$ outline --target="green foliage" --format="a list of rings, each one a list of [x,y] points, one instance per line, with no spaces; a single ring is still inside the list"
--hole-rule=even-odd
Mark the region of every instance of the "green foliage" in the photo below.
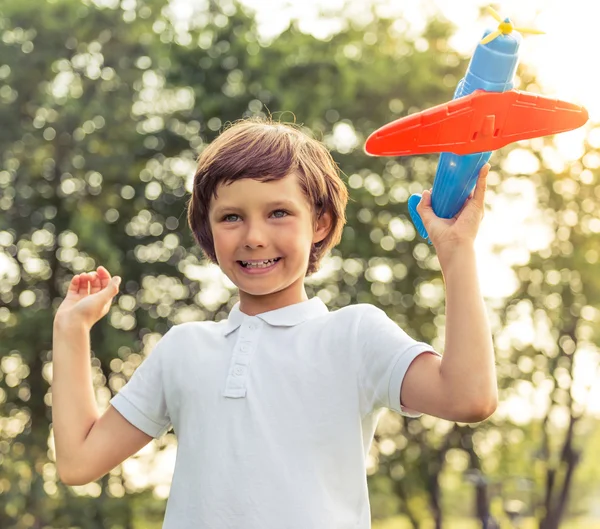
[[[285,121],[296,120],[329,145],[351,191],[345,235],[323,271],[307,281],[309,295],[319,294],[332,310],[358,301],[378,304],[412,336],[443,350],[444,321],[443,283],[434,251],[417,237],[406,210],[409,195],[431,187],[438,156],[392,159],[367,157],[361,148],[368,134],[390,120],[449,99],[467,64],[446,43],[453,29],[443,20],[432,20],[417,45],[394,29],[399,21],[367,17],[363,25],[352,24],[328,40],[318,40],[299,31],[296,23],[270,44],[263,43],[252,18],[235,4],[210,2],[192,18],[189,31],[169,21],[163,0],[140,0],[109,8],[90,0],[18,0],[0,5],[0,294],[0,528],[43,527],[159,527],[164,511],[164,484],[137,485],[122,467],[88,487],[66,487],[57,480],[51,436],[51,334],[53,315],[72,275],[101,265],[124,279],[118,305],[92,330],[92,362],[99,406],[103,407],[139,364],[148,337],[182,321],[223,318],[236,300],[233,290],[208,268],[184,220],[196,155],[229,122],[246,116],[271,114]],[[582,459],[593,423],[569,396],[576,345],[598,343],[600,292],[596,227],[599,195],[596,175],[579,161],[558,176],[544,164],[543,143],[533,150],[543,169],[534,177],[540,205],[558,238],[517,272],[521,286],[498,316],[505,327],[527,309],[550,321],[552,347],[535,345],[497,338],[502,401],[515,393],[522,382],[538,387],[550,380],[553,407],[579,418],[566,451],[563,447],[568,428],[550,413],[523,425],[499,416],[479,425],[457,425],[429,417],[413,420],[385,413],[373,445],[369,477],[374,519],[402,513],[413,528],[431,522],[431,515],[473,517],[473,489],[463,477],[470,468],[485,476],[494,516],[505,516],[493,489],[515,475],[530,477],[535,486],[530,515],[543,518],[544,491],[550,475],[558,485],[565,482],[564,455]],[[572,512],[584,511],[586,495],[598,479],[588,464],[566,486],[574,489]],[[151,444],[157,456],[174,446],[171,434]],[[439,294],[427,296],[422,286]]]

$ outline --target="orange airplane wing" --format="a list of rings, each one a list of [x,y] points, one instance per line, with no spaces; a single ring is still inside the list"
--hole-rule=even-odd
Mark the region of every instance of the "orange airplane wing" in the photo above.
[[[478,90],[471,94],[391,122],[372,133],[366,141],[365,150],[368,154],[383,156],[397,156],[444,152],[450,152],[461,155],[495,150],[516,141],[549,135],[578,128],[587,122],[588,114],[585,108],[571,103],[531,93],[515,90],[500,92],[489,92]]]

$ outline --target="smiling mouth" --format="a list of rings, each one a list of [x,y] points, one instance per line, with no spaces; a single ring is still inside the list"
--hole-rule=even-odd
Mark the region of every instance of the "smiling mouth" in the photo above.
[[[282,258],[280,257],[264,260],[238,261],[242,267],[247,268],[266,268],[270,266],[279,261]]]

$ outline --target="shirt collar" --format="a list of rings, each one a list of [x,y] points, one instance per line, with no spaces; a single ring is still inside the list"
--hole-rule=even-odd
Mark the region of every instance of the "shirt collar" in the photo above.
[[[255,316],[272,326],[294,326],[312,318],[328,313],[328,309],[322,300],[316,296],[308,300],[259,314]],[[240,311],[239,307],[240,303],[239,300],[233,307],[225,323],[224,332],[225,336],[237,329],[241,324],[245,318],[252,317]]]

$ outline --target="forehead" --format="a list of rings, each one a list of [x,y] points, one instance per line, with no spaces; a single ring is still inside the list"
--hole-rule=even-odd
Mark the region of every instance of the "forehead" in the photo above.
[[[210,206],[211,210],[217,207],[226,206],[236,206],[252,204],[268,203],[274,200],[284,199],[295,204],[299,207],[308,206],[308,200],[300,185],[298,177],[295,173],[291,173],[280,179],[268,181],[263,181],[250,178],[243,178],[227,184],[218,184],[216,191],[216,197],[212,198]]]

